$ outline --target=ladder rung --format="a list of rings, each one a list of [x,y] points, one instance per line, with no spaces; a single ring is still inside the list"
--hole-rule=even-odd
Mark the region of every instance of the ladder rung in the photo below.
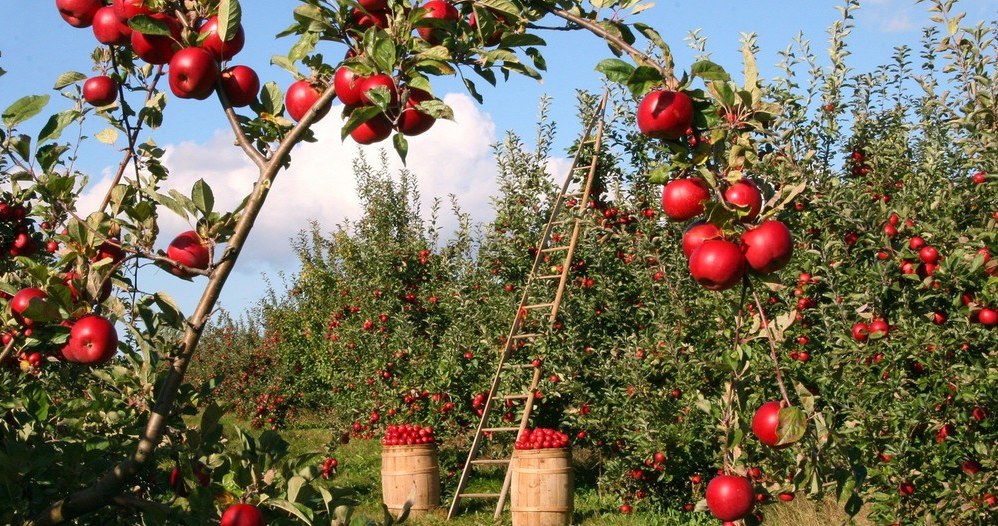
[[[496,427],[494,428],[483,428],[482,431],[485,432],[506,432],[519,431],[519,427]]]
[[[571,222],[575,220],[573,219],[567,219],[563,220],[560,220],[552,222],[551,221],[551,225],[561,225],[570,223]]]
[[[513,336],[512,337],[513,340],[524,339],[534,338],[542,335],[539,333],[520,333],[522,334],[517,334]]]
[[[547,275],[539,275],[538,274],[537,279],[547,280],[545,279],[556,279],[561,278],[562,274],[549,274]]]
[[[532,305],[527,305],[522,308],[526,309],[530,309],[549,308],[554,306],[553,302],[549,303],[536,304]]]
[[[529,395],[525,394],[514,394],[512,395],[505,395],[501,397],[502,399],[507,400],[523,400],[527,399]]]
[[[477,465],[503,465],[508,464],[512,461],[509,459],[480,459],[476,460],[472,460],[470,464]]]
[[[503,367],[505,369],[531,369],[535,367],[531,364],[504,364]]]
[[[583,196],[585,192],[579,191],[575,192],[569,193],[561,195],[562,198],[578,198]]]
[[[567,244],[562,246],[558,246],[545,248],[540,251],[543,253],[547,253],[563,251],[567,250],[570,248]]]
[[[501,495],[497,493],[463,493],[458,495],[458,497],[463,498],[497,498]]]

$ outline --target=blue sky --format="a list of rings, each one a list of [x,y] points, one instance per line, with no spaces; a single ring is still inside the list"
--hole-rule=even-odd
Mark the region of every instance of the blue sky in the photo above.
[[[440,125],[411,143],[409,164],[421,180],[424,199],[455,193],[465,209],[475,210],[477,219],[488,220],[488,197],[494,188],[494,173],[488,146],[509,129],[529,138],[533,133],[539,98],[545,94],[553,97],[553,119],[563,124],[560,137],[566,144],[574,134],[574,91],[579,88],[598,90],[602,81],[592,68],[610,52],[590,33],[545,33],[549,45],[544,52],[549,66],[543,83],[517,77],[495,89],[479,82],[486,104],[477,106],[454,80],[435,82],[435,91],[455,107],[458,122]],[[327,227],[358,214],[350,167],[357,147],[339,142],[337,117],[331,115],[316,128],[321,144],[303,146],[294,153],[295,167],[279,179],[267,210],[222,298],[223,305],[237,312],[262,294],[261,275],[277,279],[277,272],[293,273],[295,266],[286,240],[314,218]],[[774,76],[779,53],[802,31],[820,57],[827,45],[827,27],[838,19],[837,2],[813,0],[771,0],[695,2],[663,0],[637,19],[656,27],[673,48],[678,70],[688,66],[693,54],[683,42],[689,31],[699,27],[715,60],[737,74],[740,70],[739,34],[757,32],[763,76]],[[0,66],[9,72],[0,79],[0,108],[25,94],[53,93],[52,112],[69,105],[50,89],[59,73],[69,70],[88,72],[90,54],[96,44],[89,29],[75,29],[62,22],[51,0],[25,2],[1,1]],[[231,145],[224,120],[213,101],[171,100],[166,125],[153,138],[170,152],[167,159],[178,190],[185,191],[201,176],[212,185],[221,203],[234,203],[256,176]],[[861,72],[887,62],[896,46],[904,44],[917,48],[922,26],[929,24],[927,6],[910,0],[868,0],[856,13],[850,65]],[[285,53],[292,41],[272,37],[290,23],[294,0],[243,0],[247,47],[232,61],[255,67],[264,81],[273,80],[286,87],[292,80],[289,74],[269,64],[271,55]],[[92,174],[92,185],[79,210],[103,196],[101,182],[118,156],[108,147],[95,145],[84,150],[81,166]],[[205,278],[190,285],[153,270],[145,287],[165,290],[189,306],[195,301]],[[968,12],[969,21],[998,19],[998,0],[966,0],[957,7]],[[170,217],[162,225],[164,243],[188,226]],[[326,56],[339,56],[343,49],[329,45]],[[552,168],[561,166],[555,158]]]

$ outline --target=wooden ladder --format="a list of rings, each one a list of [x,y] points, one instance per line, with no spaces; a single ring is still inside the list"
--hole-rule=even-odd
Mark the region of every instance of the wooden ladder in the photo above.
[[[483,410],[447,516],[448,520],[455,517],[460,501],[467,498],[498,499],[494,516],[497,520],[501,515],[510,489],[512,450],[504,458],[479,458],[479,452],[485,436],[497,433],[515,433],[516,438],[528,425],[541,375],[541,368],[533,366],[522,353],[515,352],[545,336],[556,319],[570,273],[573,257],[582,229],[581,214],[588,206],[602,146],[604,118],[608,95],[605,91],[584,130],[570,169],[559,192],[545,228],[517,310],[502,348],[497,368],[485,400]],[[502,467],[506,472],[501,491],[497,493],[470,493],[465,490],[475,468],[484,466]],[[492,422],[496,417],[496,402],[521,401],[525,402],[518,425],[502,426]],[[500,394],[504,372],[533,370],[529,384],[521,392]],[[547,319],[542,329],[527,328],[526,321],[535,313],[547,313]],[[568,227],[572,230],[567,239],[557,232]],[[517,363],[513,363],[514,354],[519,354]]]

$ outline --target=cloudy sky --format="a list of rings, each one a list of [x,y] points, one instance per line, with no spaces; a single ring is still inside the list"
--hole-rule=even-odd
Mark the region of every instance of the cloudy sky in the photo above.
[[[545,54],[550,68],[543,82],[516,78],[497,89],[482,86],[486,105],[477,105],[453,79],[435,83],[435,89],[455,111],[455,122],[440,122],[429,132],[410,141],[409,167],[418,177],[425,202],[454,193],[464,209],[485,221],[490,215],[488,199],[495,189],[495,172],[489,147],[508,129],[527,137],[532,136],[540,96],[554,96],[553,119],[561,125],[561,144],[567,144],[578,131],[574,118],[574,90],[580,88],[599,90],[601,80],[592,70],[598,61],[609,56],[606,47],[590,35],[551,33]],[[287,241],[313,218],[328,227],[359,214],[351,166],[359,148],[350,141],[339,141],[339,108],[335,108],[316,128],[317,143],[300,145],[293,154],[293,169],[282,173],[221,301],[227,308],[239,310],[261,296],[263,275],[274,277],[279,271],[294,272],[294,262]],[[707,38],[715,61],[739,71],[738,39],[741,33],[758,32],[761,51],[759,61],[765,76],[773,76],[779,53],[802,31],[819,54],[827,43],[826,27],[838,18],[837,1],[757,0],[750,2],[725,0],[709,3],[663,0],[641,15],[643,21],[657,28],[673,47],[679,69],[692,60],[692,52],[682,44],[688,32],[697,27]],[[0,36],[0,66],[9,73],[0,78],[0,107],[5,107],[18,97],[30,93],[50,93],[53,80],[65,70],[88,71],[88,57],[95,44],[89,30],[76,30],[62,23],[51,1],[0,2],[0,18],[5,24]],[[194,181],[203,178],[213,187],[219,207],[232,205],[248,192],[256,178],[255,170],[233,144],[223,118],[208,101],[170,101],[168,124],[151,136],[169,152],[165,160],[171,171],[170,186],[188,193]],[[917,48],[921,27],[928,23],[927,4],[901,0],[867,0],[856,14],[852,64],[858,70],[867,70],[888,61],[895,46],[903,43]],[[283,53],[293,42],[270,37],[289,24],[295,0],[242,1],[248,43],[235,62],[253,65],[264,79],[286,85],[293,81],[287,73],[268,64],[271,55]],[[106,189],[107,177],[119,154],[98,144],[84,148],[80,165],[94,176],[79,210],[95,207]],[[205,278],[189,284],[153,270],[152,287],[169,292],[187,306],[195,302]],[[957,6],[968,13],[968,20],[998,19],[998,0],[966,0]],[[164,242],[190,226],[177,218],[166,218],[161,228]],[[52,112],[68,105],[53,93]],[[366,147],[370,158],[378,158],[377,147]],[[330,57],[343,50],[325,50]]]

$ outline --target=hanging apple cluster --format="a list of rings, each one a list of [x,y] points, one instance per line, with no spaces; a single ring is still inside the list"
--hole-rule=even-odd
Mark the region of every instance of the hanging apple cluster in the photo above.
[[[770,274],[785,267],[793,255],[793,238],[785,224],[776,220],[758,221],[763,205],[763,196],[757,185],[750,179],[742,177],[727,182],[721,202],[713,202],[711,187],[701,177],[682,177],[666,183],[662,195],[662,207],[666,215],[673,221],[690,221],[707,213],[708,219],[694,222],[683,235],[682,246],[689,263],[690,272],[697,282],[709,290],[726,290],[740,283],[747,272]],[[637,124],[642,133],[649,137],[673,141],[686,137],[694,142],[694,106],[689,96],[682,91],[654,90],[644,96],[637,109]],[[729,214],[714,214],[717,209],[728,210]],[[741,232],[735,242],[735,231]]]

